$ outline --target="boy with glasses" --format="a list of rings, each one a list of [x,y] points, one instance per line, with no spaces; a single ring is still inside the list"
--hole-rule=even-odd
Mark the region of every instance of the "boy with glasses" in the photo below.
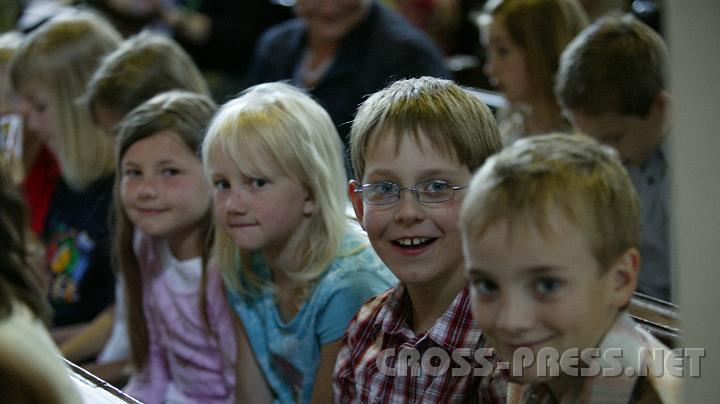
[[[483,357],[485,367],[479,366],[475,358],[481,356],[486,342],[472,320],[468,291],[464,274],[458,218],[459,208],[472,172],[502,146],[493,116],[480,100],[449,80],[425,78],[398,81],[367,99],[359,109],[351,130],[351,157],[357,180],[349,182],[349,194],[359,222],[366,231],[374,250],[400,281],[396,287],[367,302],[349,325],[343,340],[334,372],[335,402],[437,402],[462,401],[480,391],[483,402],[503,402],[506,378],[493,367],[494,356]]]

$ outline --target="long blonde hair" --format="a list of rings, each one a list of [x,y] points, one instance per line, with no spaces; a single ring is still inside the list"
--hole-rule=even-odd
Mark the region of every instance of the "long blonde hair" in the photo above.
[[[306,94],[288,84],[280,83],[266,83],[249,88],[238,97],[224,104],[211,123],[202,148],[203,161],[207,173],[210,157],[214,151],[220,151],[231,157],[238,167],[252,166],[253,162],[249,159],[246,151],[252,147],[273,163],[289,177],[296,179],[307,189],[317,206],[308,228],[308,236],[303,239],[304,245],[299,249],[302,253],[299,269],[284,273],[295,285],[296,298],[300,299],[306,296],[325,272],[329,264],[338,254],[347,222],[344,211],[346,203],[345,188],[346,175],[342,158],[342,144],[333,122],[326,111]],[[257,294],[263,289],[270,286],[257,275],[250,266],[250,252],[240,250],[225,231],[218,226],[215,237],[219,261],[223,271],[223,277],[227,285],[245,294]]]
[[[108,22],[89,12],[77,11],[54,17],[28,36],[22,43],[11,60],[10,74],[13,86],[18,89],[31,82],[39,82],[50,92],[56,106],[59,138],[56,152],[60,163],[63,177],[71,188],[82,191],[98,179],[113,173],[114,157],[112,139],[101,134],[99,129],[93,124],[89,111],[75,102],[85,92],[85,86],[104,55],[109,53],[120,44],[121,36]]]

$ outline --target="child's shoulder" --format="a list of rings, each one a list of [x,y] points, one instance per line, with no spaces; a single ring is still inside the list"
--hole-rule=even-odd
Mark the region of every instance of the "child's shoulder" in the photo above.
[[[386,281],[396,282],[395,278],[376,254],[372,248],[366,235],[351,228],[346,231],[338,255],[330,265],[327,276],[335,278],[337,280],[346,277],[358,276],[358,274],[379,276]]]
[[[403,289],[401,285],[397,285],[371,298],[361,305],[351,323],[348,327],[347,332],[350,339],[356,334],[366,334],[367,330],[372,327],[379,326],[393,314],[394,303],[397,299],[401,289]]]
[[[643,398],[659,396],[662,402],[677,402],[677,394],[680,388],[681,379],[675,376],[677,370],[669,368],[675,361],[669,358],[676,356],[673,350],[665,345],[639,326],[629,315],[622,313],[603,340],[601,347],[601,352],[620,351],[622,356],[611,358],[618,361],[624,375],[634,375],[639,377],[596,378],[594,385],[589,391],[601,395],[606,393],[602,390],[611,391],[615,394],[622,390],[624,385],[623,380],[627,380],[626,390],[632,397],[631,402],[647,402]]]

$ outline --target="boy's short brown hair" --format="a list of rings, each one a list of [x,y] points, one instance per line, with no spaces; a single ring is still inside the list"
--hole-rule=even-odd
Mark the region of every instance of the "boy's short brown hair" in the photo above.
[[[608,113],[617,113],[645,118],[657,95],[666,88],[665,72],[668,55],[667,48],[662,38],[648,26],[630,15],[621,17],[606,17],[599,20],[579,34],[568,46],[562,54],[556,80],[555,92],[562,108],[568,110],[580,112],[593,116],[599,116]]]
[[[471,172],[483,164],[486,158],[501,149],[501,143],[495,119],[487,106],[469,90],[462,88],[450,80],[427,77],[413,79],[399,80],[371,96],[361,105],[353,122],[350,141],[352,162],[357,180],[362,181],[365,169],[366,151],[379,134],[388,132],[397,138],[399,144],[400,139],[408,133],[417,140],[422,133],[430,143],[444,154],[457,158],[460,163],[467,166]]]
[[[552,234],[551,213],[556,209],[580,227],[586,235],[588,244],[603,270],[608,269],[617,258],[631,247],[639,247],[640,235],[640,223],[639,204],[634,188],[626,171],[613,150],[584,135],[550,134],[521,139],[508,148],[489,159],[473,178],[461,209],[460,221],[463,237],[473,239],[481,236],[488,227],[500,220],[508,220],[512,227],[518,220],[535,225],[543,234]]]

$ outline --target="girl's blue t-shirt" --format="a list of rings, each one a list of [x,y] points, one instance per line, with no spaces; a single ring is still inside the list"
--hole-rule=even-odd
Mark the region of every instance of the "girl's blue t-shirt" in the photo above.
[[[363,303],[372,297],[394,286],[398,281],[372,250],[366,237],[351,229],[345,235],[338,258],[332,261],[326,273],[292,320],[286,323],[282,320],[275,301],[274,293],[268,288],[256,296],[244,296],[232,288],[228,290],[229,302],[242,321],[249,340],[260,367],[275,397],[274,402],[283,403],[310,402],[321,349],[322,346],[341,338],[348,324]],[[259,253],[252,257],[253,271],[265,279],[270,280],[270,272]]]

